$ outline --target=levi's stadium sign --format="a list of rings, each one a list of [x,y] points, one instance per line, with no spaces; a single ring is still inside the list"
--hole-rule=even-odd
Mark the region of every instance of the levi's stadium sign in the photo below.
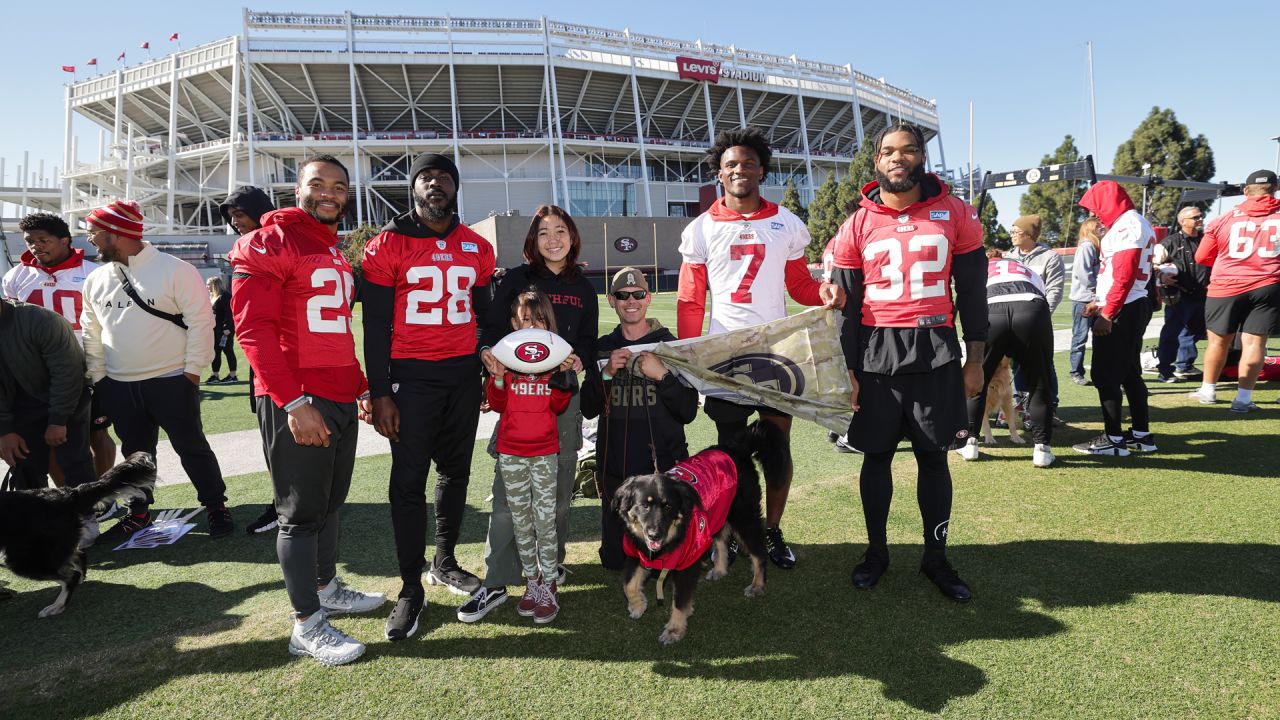
[[[678,75],[681,79],[688,79],[698,81],[708,81],[712,83],[717,83],[720,75],[720,62],[688,57],[676,56]]]

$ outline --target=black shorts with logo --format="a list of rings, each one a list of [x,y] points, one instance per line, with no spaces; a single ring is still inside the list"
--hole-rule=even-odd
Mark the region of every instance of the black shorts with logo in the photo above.
[[[902,439],[910,440],[914,450],[924,452],[950,449],[964,442],[968,436],[968,424],[961,366],[959,360],[950,362],[929,372],[892,375],[862,371],[858,372],[860,410],[855,415],[848,432],[848,444],[861,451],[871,453],[885,452],[895,449]]]
[[[1228,297],[1210,297],[1205,300],[1205,326],[1215,334],[1222,335],[1240,332],[1256,335],[1280,336],[1280,282]]]
[[[90,403],[90,431],[95,432],[105,430],[111,426],[111,421],[109,417],[101,406],[100,393],[93,391]]]

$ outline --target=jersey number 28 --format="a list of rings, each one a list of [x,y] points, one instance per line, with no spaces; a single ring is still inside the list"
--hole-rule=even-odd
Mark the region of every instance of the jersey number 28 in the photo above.
[[[436,265],[411,267],[406,274],[406,282],[411,285],[425,283],[427,287],[410,291],[406,298],[406,323],[421,325],[442,325],[447,318],[447,324],[458,325],[470,323],[472,319],[470,290],[476,279],[477,273],[474,267],[463,265],[453,265],[444,270]],[[438,305],[448,291],[448,298],[443,308]],[[423,310],[424,305],[433,307]]]

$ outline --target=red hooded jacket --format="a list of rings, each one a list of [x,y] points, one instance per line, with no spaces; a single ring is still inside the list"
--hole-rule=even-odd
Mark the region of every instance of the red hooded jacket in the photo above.
[[[1079,205],[1095,214],[1107,229],[1101,244],[1097,292],[1103,316],[1114,319],[1124,305],[1146,296],[1145,287],[1151,273],[1151,255],[1155,242],[1155,234],[1149,223],[1137,212],[1131,199],[1122,187],[1114,181],[1100,181],[1088,189],[1079,201]]]
[[[737,487],[737,468],[730,456],[722,450],[708,449],[680,462],[664,474],[693,486],[700,499],[700,505],[696,507],[688,520],[688,526],[682,544],[660,557],[651,558],[637,550],[629,535],[623,534],[623,549],[625,554],[638,559],[641,565],[647,569],[668,570],[684,570],[697,562],[710,548],[716,534],[724,527]]]
[[[570,392],[549,386],[551,372],[535,375],[508,372],[504,376],[503,387],[499,388],[491,377],[486,387],[486,395],[491,409],[501,414],[497,430],[496,448],[499,453],[521,457],[538,457],[557,454],[560,450],[557,430],[556,417],[566,409],[572,396]]]
[[[1207,297],[1229,297],[1280,282],[1280,200],[1268,195],[1250,197],[1230,212],[1215,219],[1207,226],[1204,237],[1196,253],[1196,263],[1213,267],[1207,293]]]

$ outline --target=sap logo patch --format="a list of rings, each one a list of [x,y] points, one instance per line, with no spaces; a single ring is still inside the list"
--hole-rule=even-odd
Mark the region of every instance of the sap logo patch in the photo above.
[[[467,252],[471,252],[473,253],[478,252],[478,245],[473,242],[462,242],[461,247],[462,251]]]
[[[78,276],[78,275],[71,278],[72,282],[77,283],[83,282],[85,280],[85,276]]]
[[[950,212],[947,210],[932,210],[929,214],[929,219],[933,221],[950,220]]]
[[[784,223],[777,221],[772,221],[770,224],[770,228],[773,230],[782,230],[784,227]]]

